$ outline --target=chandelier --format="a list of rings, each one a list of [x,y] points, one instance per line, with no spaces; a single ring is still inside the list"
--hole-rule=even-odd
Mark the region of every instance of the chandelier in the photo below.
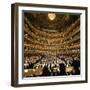
[[[56,18],[56,14],[54,13],[48,13],[48,17],[50,20],[54,20]]]

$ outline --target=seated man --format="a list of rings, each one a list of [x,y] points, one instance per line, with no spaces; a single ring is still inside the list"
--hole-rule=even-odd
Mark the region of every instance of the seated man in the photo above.
[[[76,75],[80,75],[80,70],[79,69],[80,65],[80,61],[78,60],[74,60],[72,64],[72,65],[74,68],[73,73],[71,74]]]
[[[66,69],[64,64],[62,63],[60,63],[59,66],[60,71],[59,75],[66,75],[65,69]]]

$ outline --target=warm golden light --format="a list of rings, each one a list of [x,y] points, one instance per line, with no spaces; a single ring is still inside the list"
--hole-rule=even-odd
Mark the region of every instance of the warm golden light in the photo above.
[[[24,72],[27,73],[28,71],[28,69],[25,69]]]
[[[48,17],[50,20],[54,20],[56,18],[56,14],[54,13],[50,13],[49,12]]]

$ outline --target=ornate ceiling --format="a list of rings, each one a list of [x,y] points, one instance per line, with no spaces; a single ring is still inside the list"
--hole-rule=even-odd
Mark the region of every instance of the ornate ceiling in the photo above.
[[[61,32],[65,31],[67,27],[71,27],[69,26],[74,23],[80,16],[81,15],[76,15],[66,14],[54,13],[50,13],[44,12],[45,13],[35,12],[31,12],[27,13],[25,12],[24,14],[35,28],[42,30],[49,31],[56,31]],[[50,15],[51,14],[51,17]]]

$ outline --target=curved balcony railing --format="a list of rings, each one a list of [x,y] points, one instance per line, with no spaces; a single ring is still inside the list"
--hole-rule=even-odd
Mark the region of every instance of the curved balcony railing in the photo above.
[[[59,33],[61,32],[53,32],[55,33],[51,32],[47,32],[40,30],[38,30],[34,27],[33,26],[28,20],[25,16],[24,19],[27,24],[26,27],[28,25],[30,29],[31,27],[31,30],[35,33],[39,34],[41,37],[42,35],[50,38],[51,37],[63,37],[64,35],[64,33],[63,32]]]
[[[57,39],[53,38],[42,37],[38,35],[37,35],[31,31],[30,30],[28,31],[27,32],[26,27],[24,31],[28,33],[28,36],[30,36],[37,40],[40,39],[42,41],[47,41],[48,43],[51,42],[51,43],[54,42],[63,42],[64,40],[64,38],[55,38]]]
[[[50,39],[46,40],[48,39],[44,40],[39,39],[41,38],[36,39],[32,38],[34,37],[30,38],[27,36],[28,37],[24,37],[26,41],[32,42],[36,44],[43,45],[44,44],[48,46],[49,45],[53,45],[51,46],[56,45],[61,45],[59,44],[64,45],[66,45],[74,42],[78,40],[80,40],[80,36],[76,36],[76,37],[67,41],[63,41],[62,39],[62,42],[60,41],[55,40],[57,39],[57,38],[52,41]]]
[[[72,49],[76,49],[80,48],[80,44],[78,44],[70,46],[62,46],[64,47],[58,46],[50,46],[46,47],[48,46],[43,46],[30,44],[24,44],[25,47],[28,47],[28,49],[34,49],[38,50],[36,49],[41,50],[45,50],[46,51],[53,50],[51,51],[56,50],[63,50],[70,49],[68,50]]]
[[[43,51],[37,50],[31,50],[23,52],[26,54],[37,54],[38,52],[38,54],[51,55],[61,55],[68,54],[66,55],[70,54],[68,55],[73,54],[80,54],[80,51],[76,50],[78,51],[72,50],[74,51],[70,50],[64,51],[59,50],[61,51],[49,51],[41,50]]]

